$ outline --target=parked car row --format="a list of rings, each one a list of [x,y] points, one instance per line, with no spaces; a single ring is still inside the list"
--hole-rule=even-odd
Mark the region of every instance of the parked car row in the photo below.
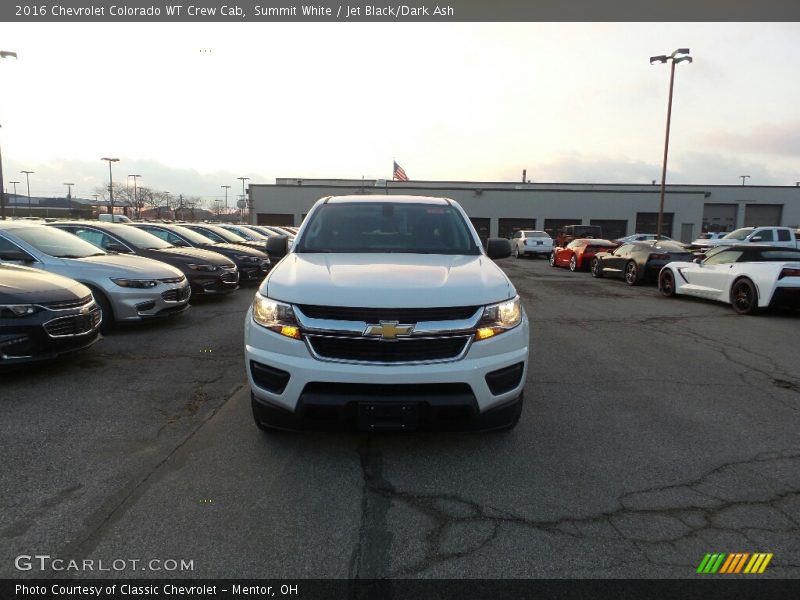
[[[42,360],[91,346],[117,323],[134,322],[171,316],[186,311],[191,296],[232,293],[244,282],[260,283],[271,267],[265,239],[258,243],[260,249],[253,248],[250,242],[224,228],[225,240],[220,242],[190,228],[176,225],[103,221],[51,221],[11,220],[0,223],[0,366]]]
[[[796,246],[796,233],[787,228],[776,227],[742,228],[715,239],[714,234],[707,234],[701,240],[724,242],[709,248],[698,248],[697,240],[690,245],[668,240],[631,241],[576,238],[563,247],[555,246],[549,256],[552,267],[567,267],[573,272],[588,269],[595,278],[615,277],[632,286],[648,281],[657,281],[659,291],[666,297],[688,295],[728,303],[740,314],[753,314],[764,308],[782,306],[800,308],[800,250]],[[769,243],[761,241],[766,237]]]

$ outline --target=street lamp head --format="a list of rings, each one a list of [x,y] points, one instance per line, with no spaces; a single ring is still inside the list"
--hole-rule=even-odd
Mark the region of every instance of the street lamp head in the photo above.
[[[100,160],[112,162],[117,162],[121,159],[117,158],[114,158],[104,157]]]
[[[17,53],[12,51],[0,51],[0,58],[5,58],[10,57],[17,58]]]
[[[679,54],[688,54],[690,53],[690,49],[686,48],[676,49],[672,54],[671,57],[675,58],[674,57]]]
[[[660,63],[664,63],[670,58],[665,55],[660,55],[658,56],[654,56],[650,58],[650,64]]]
[[[676,64],[682,62],[689,62],[689,63],[693,62],[693,58],[689,56],[685,56],[678,58],[674,58],[673,61]]]

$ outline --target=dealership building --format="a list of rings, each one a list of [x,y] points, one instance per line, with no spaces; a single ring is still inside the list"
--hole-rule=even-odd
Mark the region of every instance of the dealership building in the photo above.
[[[544,229],[552,235],[561,227],[568,224],[585,224],[600,225],[606,238],[612,239],[630,234],[655,232],[660,200],[660,185],[479,182],[462,182],[311,179],[287,178],[276,180],[276,184],[252,184],[248,188],[250,220],[254,224],[299,225],[316,200],[329,195],[369,194],[442,196],[456,200],[464,208],[481,237],[510,237],[516,229]],[[780,225],[800,228],[800,186],[702,185],[666,185],[663,234],[688,243],[704,231],[727,231],[746,226]]]

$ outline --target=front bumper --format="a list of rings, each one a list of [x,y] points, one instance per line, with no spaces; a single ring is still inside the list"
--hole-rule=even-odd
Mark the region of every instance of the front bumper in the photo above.
[[[191,291],[188,281],[184,279],[178,283],[160,283],[154,288],[144,289],[115,286],[104,290],[112,305],[115,320],[126,322],[167,316],[181,312],[187,309]]]
[[[52,359],[64,354],[86,349],[101,339],[100,332],[101,315],[96,305],[92,304],[91,309],[85,312],[75,311],[42,311],[30,317],[10,319],[0,319],[0,365],[25,363]]]
[[[223,294],[230,293],[238,289],[239,285],[239,272],[237,268],[233,267],[229,269],[219,269],[215,272],[211,273],[199,271],[192,271],[186,273],[194,295],[200,295]]]
[[[440,407],[459,407],[446,410],[453,414],[460,412],[466,421],[477,420],[493,409],[514,405],[524,389],[528,360],[529,326],[527,317],[515,328],[490,339],[472,343],[463,358],[439,362],[386,364],[344,362],[314,358],[303,341],[286,338],[253,322],[251,308],[246,315],[245,330],[245,347],[246,369],[255,404],[266,410],[295,416],[285,418],[303,425],[311,406],[332,406],[350,422],[361,404],[374,404],[416,405],[422,416],[438,414]]]

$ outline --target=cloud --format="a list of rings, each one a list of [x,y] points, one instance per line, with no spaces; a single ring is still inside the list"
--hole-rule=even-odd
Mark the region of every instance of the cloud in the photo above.
[[[744,132],[734,132],[730,130],[715,130],[698,137],[699,143],[706,147],[710,146],[747,155],[759,154],[800,157],[800,121],[793,121],[784,123],[763,123]]]

